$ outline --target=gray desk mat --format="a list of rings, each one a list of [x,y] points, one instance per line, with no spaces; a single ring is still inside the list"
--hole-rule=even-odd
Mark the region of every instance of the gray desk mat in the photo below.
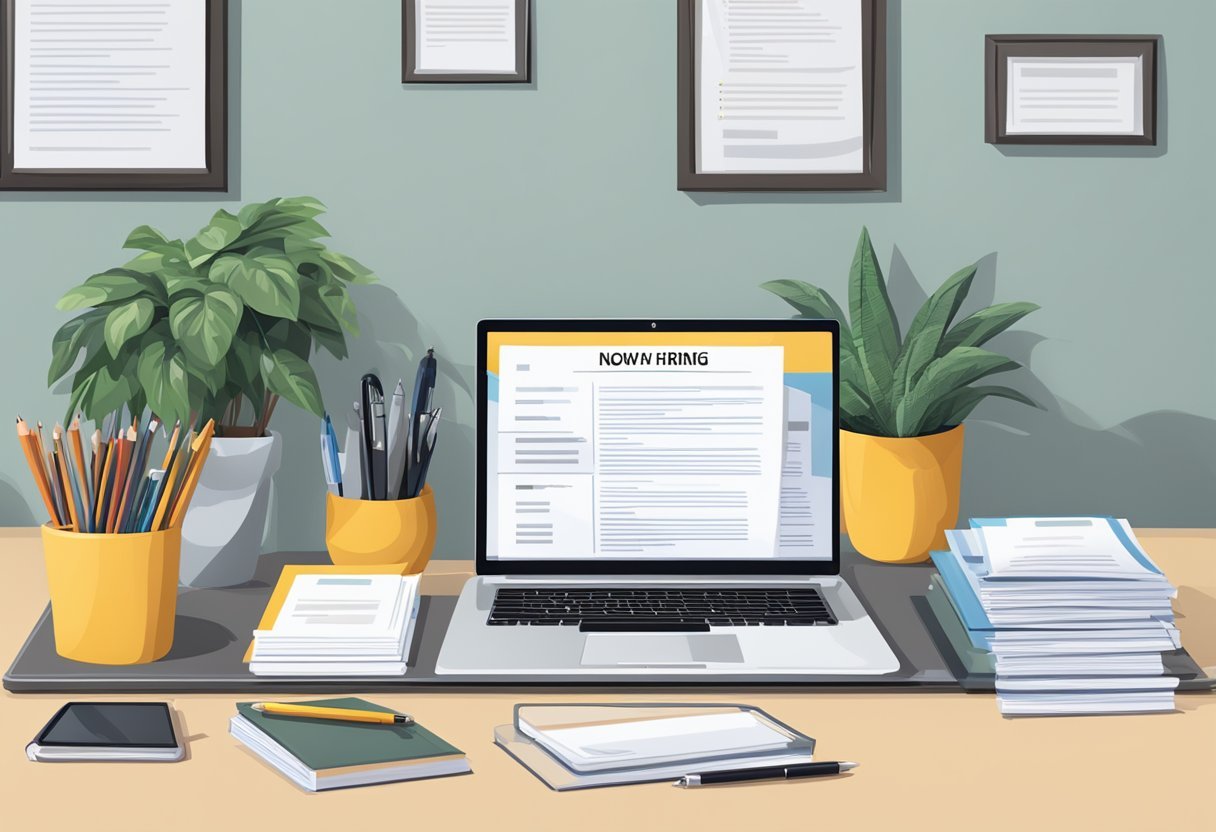
[[[165,658],[142,666],[109,666],[86,664],[64,659],[55,652],[49,606],[3,678],[3,686],[11,692],[147,692],[151,693],[230,692],[235,693],[424,690],[460,692],[527,688],[533,690],[583,688],[609,690],[701,688],[906,689],[957,691],[963,688],[933,633],[927,628],[915,604],[928,587],[931,567],[879,565],[847,553],[841,570],[873,615],[900,661],[900,671],[884,676],[794,676],[786,674],[741,677],[710,674],[696,677],[650,675],[639,677],[581,675],[566,677],[437,676],[435,663],[456,602],[456,596],[424,595],[407,674],[402,677],[311,677],[284,679],[253,676],[242,661],[250,639],[284,563],[327,563],[325,553],[279,553],[262,556],[254,581],[239,587],[220,589],[184,589],[179,594],[174,645]]]

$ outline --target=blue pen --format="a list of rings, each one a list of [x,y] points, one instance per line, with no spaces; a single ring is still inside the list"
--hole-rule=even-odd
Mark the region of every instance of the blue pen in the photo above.
[[[331,492],[343,497],[339,460],[338,462],[336,437],[329,417],[326,413],[321,424],[320,442],[321,456],[327,485]]]
[[[334,482],[337,486],[339,496],[344,496],[343,483],[338,448],[338,442],[334,428],[330,417],[327,412],[325,415],[325,421],[329,443],[329,450]]]

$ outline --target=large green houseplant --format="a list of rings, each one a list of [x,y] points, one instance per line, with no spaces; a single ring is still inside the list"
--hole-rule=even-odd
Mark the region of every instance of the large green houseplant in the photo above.
[[[126,405],[136,414],[146,406],[166,424],[217,419],[217,436],[262,436],[279,397],[320,416],[323,411],[320,390],[309,360],[315,346],[343,359],[347,355],[345,334],[358,335],[355,309],[346,285],[374,281],[372,273],[355,259],[328,249],[319,239],[329,235],[316,219],[326,208],[312,197],[294,197],[247,205],[235,215],[221,209],[194,237],[171,240],[155,228],[140,226],[129,235],[123,247],[141,252],[123,265],[93,275],[61,297],[58,309],[83,312],[61,327],[53,339],[48,381],[53,384],[75,367],[82,349],[85,358],[73,376],[69,413],[79,410],[95,420]],[[243,421],[244,401],[252,405]]]
[[[123,265],[93,275],[61,297],[59,309],[80,312],[54,335],[48,381],[52,384],[73,370],[69,413],[79,411],[96,420],[125,406],[136,415],[148,409],[166,424],[198,425],[214,417],[218,430],[199,490],[183,527],[182,578],[193,585],[226,585],[250,579],[265,520],[271,476],[281,453],[281,439],[267,427],[280,397],[318,416],[323,413],[322,397],[310,360],[318,347],[341,359],[347,356],[346,334],[358,335],[356,311],[347,286],[374,281],[372,272],[353,258],[331,250],[319,240],[329,234],[316,219],[326,208],[313,197],[290,197],[247,205],[236,214],[220,209],[194,236],[176,240],[145,224],[131,232],[123,247],[140,252]]]
[[[835,319],[840,325],[841,494],[844,520],[853,544],[860,552],[876,559],[900,562],[923,560],[932,548],[944,546],[944,530],[957,522],[963,439],[962,422],[981,401],[994,395],[1034,406],[1030,399],[1012,387],[976,383],[1021,365],[982,346],[1039,307],[1031,303],[1013,302],[994,304],[955,321],[975,278],[976,265],[967,266],[950,277],[927,299],[902,335],[868,231],[862,228],[849,273],[849,316],[824,289],[797,280],[775,280],[762,286],[786,301],[803,317]]]

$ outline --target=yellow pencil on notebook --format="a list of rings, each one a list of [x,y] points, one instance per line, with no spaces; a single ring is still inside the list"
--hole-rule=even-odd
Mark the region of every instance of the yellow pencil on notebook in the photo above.
[[[268,714],[293,717],[392,725],[411,725],[415,722],[411,716],[382,711],[369,711],[353,709],[324,707],[267,702],[258,702],[251,705],[254,710]]]

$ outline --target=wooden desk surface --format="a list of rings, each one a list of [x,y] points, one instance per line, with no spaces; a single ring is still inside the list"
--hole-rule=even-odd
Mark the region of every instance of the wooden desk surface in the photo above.
[[[468,753],[474,775],[315,794],[300,791],[227,735],[236,696],[188,695],[173,697],[188,739],[189,759],[177,764],[36,764],[26,760],[23,747],[65,699],[62,695],[3,694],[0,704],[0,824],[5,829],[192,830],[399,828],[414,830],[531,830],[820,828],[833,829],[1001,829],[1050,828],[1137,829],[1200,823],[1213,817],[1212,787],[1216,782],[1216,695],[1179,695],[1176,714],[1117,717],[1004,719],[991,695],[926,693],[771,693],[724,696],[690,690],[681,695],[620,696],[478,693],[368,696],[407,712]],[[817,758],[862,761],[858,771],[842,778],[683,790],[656,784],[559,794],[552,792],[492,744],[492,726],[509,722],[516,701],[578,700],[748,701],[818,738]],[[1140,540],[1180,589],[1176,605],[1185,644],[1201,667],[1216,668],[1216,530],[1143,530]],[[46,602],[47,593],[36,529],[0,529],[0,662],[9,665]],[[433,594],[455,593],[472,568],[468,561],[434,561],[423,588]],[[80,698],[156,700],[157,696],[111,695]]]

